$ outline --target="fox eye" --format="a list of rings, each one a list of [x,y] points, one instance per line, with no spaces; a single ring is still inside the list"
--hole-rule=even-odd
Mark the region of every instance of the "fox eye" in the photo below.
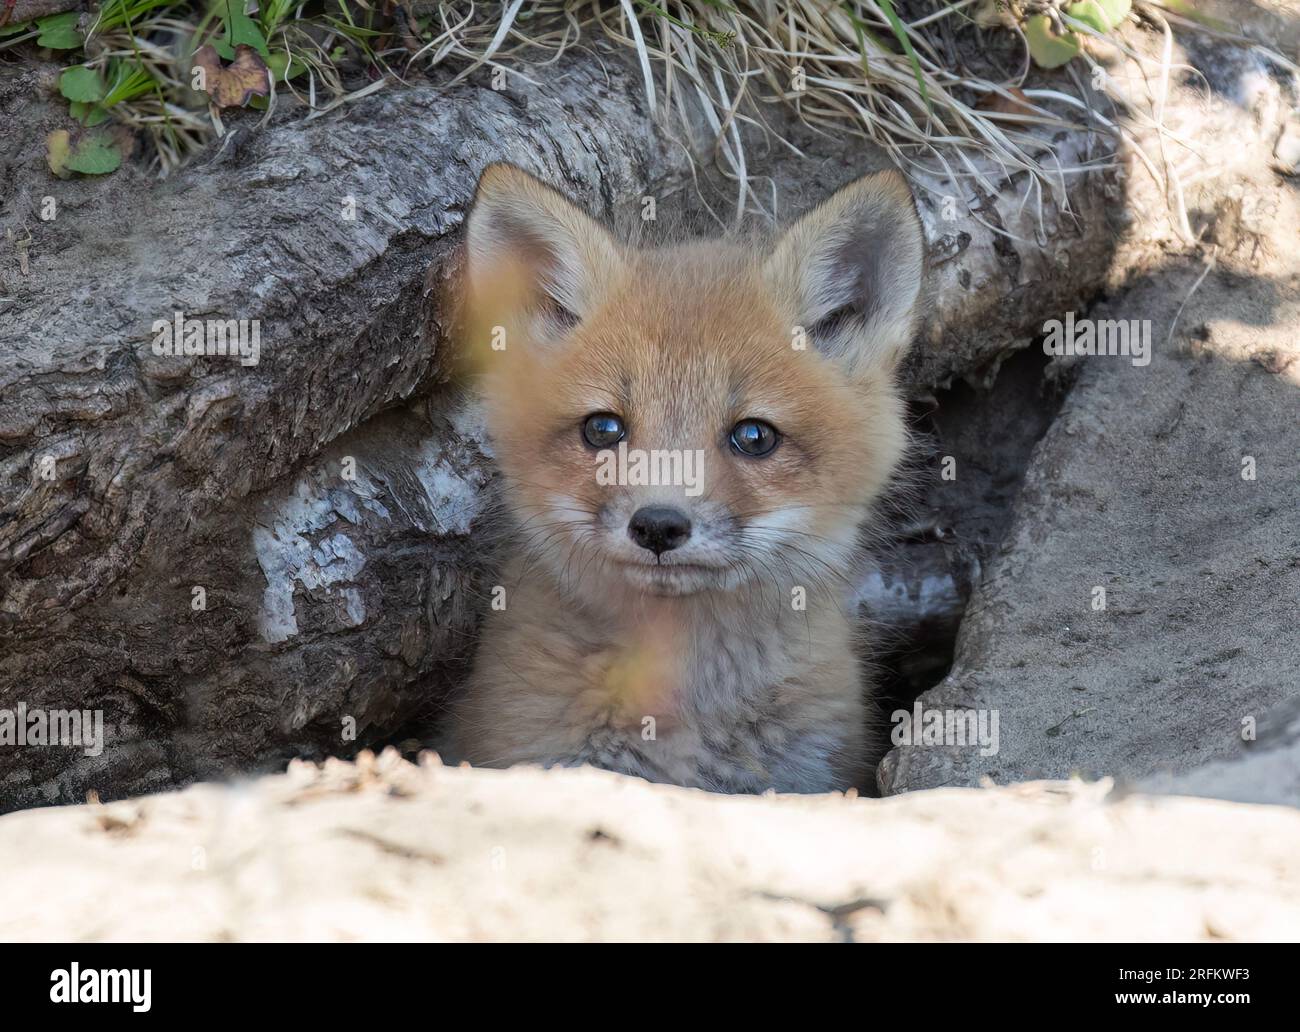
[[[780,441],[780,434],[770,423],[756,419],[745,419],[737,423],[731,431],[730,442],[737,451],[750,457],[763,457],[771,453]]]
[[[610,413],[594,413],[585,418],[582,430],[583,437],[587,444],[594,448],[600,449],[609,448],[623,439],[626,435],[626,428],[621,418]]]

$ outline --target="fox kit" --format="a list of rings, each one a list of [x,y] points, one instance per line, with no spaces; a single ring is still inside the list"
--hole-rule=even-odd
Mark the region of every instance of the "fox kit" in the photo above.
[[[822,792],[860,784],[868,772],[866,687],[843,594],[853,570],[860,525],[905,449],[903,405],[892,376],[912,337],[923,264],[923,237],[908,188],[898,172],[880,172],[851,183],[766,244],[711,241],[640,251],[624,245],[571,201],[521,170],[499,163],[484,171],[468,221],[466,249],[467,338],[494,341],[481,357],[489,432],[503,476],[503,501],[510,520],[504,571],[471,677],[452,709],[444,756],[486,766],[589,764],[658,781],[725,792]]]

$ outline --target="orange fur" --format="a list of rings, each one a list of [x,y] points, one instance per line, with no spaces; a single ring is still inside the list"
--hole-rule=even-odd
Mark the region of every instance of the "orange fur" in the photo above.
[[[488,614],[476,669],[454,711],[445,752],[481,764],[588,762],[655,779],[727,791],[812,791],[846,787],[863,777],[864,691],[841,596],[854,561],[857,530],[905,449],[903,405],[891,377],[911,337],[921,268],[921,235],[906,186],[895,172],[851,183],[766,248],[721,240],[639,252],[624,247],[574,204],[519,169],[497,165],[484,172],[467,234],[467,328],[484,384],[489,426],[514,527],[505,569],[505,609]],[[680,451],[702,457],[698,494],[679,484],[641,486],[600,483],[581,426],[592,412],[620,416],[628,449]],[[653,555],[629,537],[628,520],[641,507],[667,505],[690,517],[691,537],[679,549]],[[781,443],[765,458],[737,453],[727,435],[743,419],[761,419],[778,430]]]

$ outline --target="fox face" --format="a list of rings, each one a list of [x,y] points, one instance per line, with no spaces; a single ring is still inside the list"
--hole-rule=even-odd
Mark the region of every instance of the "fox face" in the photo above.
[[[625,246],[572,202],[514,166],[492,165],[482,177],[467,229],[467,326],[483,374],[489,426],[522,550],[572,596],[614,607],[648,596],[709,596],[766,590],[788,602],[790,584],[827,584],[845,571],[861,521],[905,449],[903,407],[892,377],[913,333],[923,258],[922,234],[907,187],[898,173],[882,173],[853,182],[766,244],[711,241],[641,251]]]

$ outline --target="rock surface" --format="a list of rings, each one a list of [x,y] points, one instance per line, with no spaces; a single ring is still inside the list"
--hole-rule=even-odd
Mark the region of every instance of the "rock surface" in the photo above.
[[[1055,374],[1075,380],[1058,416],[1035,451],[1008,535],[984,571],[967,611],[950,676],[920,699],[924,709],[997,712],[1001,746],[994,756],[957,744],[904,744],[886,756],[877,777],[884,792],[1070,776],[1157,779],[1143,784],[1192,786],[1208,794],[1300,804],[1295,778],[1275,784],[1270,763],[1235,764],[1232,789],[1214,787],[1222,766],[1191,770],[1236,755],[1244,733],[1280,734],[1288,719],[1269,712],[1300,695],[1300,664],[1294,647],[1300,612],[1300,257],[1300,190],[1258,159],[1254,176],[1233,184],[1215,207],[1193,207],[1193,219],[1211,242],[1209,262],[1172,259],[1085,314],[1093,320],[1118,320],[1149,329],[1154,354],[1147,366],[1118,355],[1054,359]]]
[[[1143,779],[1137,786],[1140,791],[1221,799],[1237,802],[1300,806],[1300,697],[1295,697],[1276,709],[1269,711],[1250,727],[1251,738],[1243,741],[1226,758],[1209,762],[1180,774],[1160,773]]]
[[[7,941],[312,940],[866,941],[946,939],[1100,941],[1293,940],[1300,932],[1300,814],[1288,808],[1242,806],[1214,801],[1108,795],[1105,784],[1046,783],[1006,789],[937,791],[880,801],[838,796],[726,797],[662,786],[591,769],[486,771],[409,765],[392,753],[323,767],[295,762],[287,774],[234,785],[209,785],[112,804],[38,810],[0,817],[0,938]]]

